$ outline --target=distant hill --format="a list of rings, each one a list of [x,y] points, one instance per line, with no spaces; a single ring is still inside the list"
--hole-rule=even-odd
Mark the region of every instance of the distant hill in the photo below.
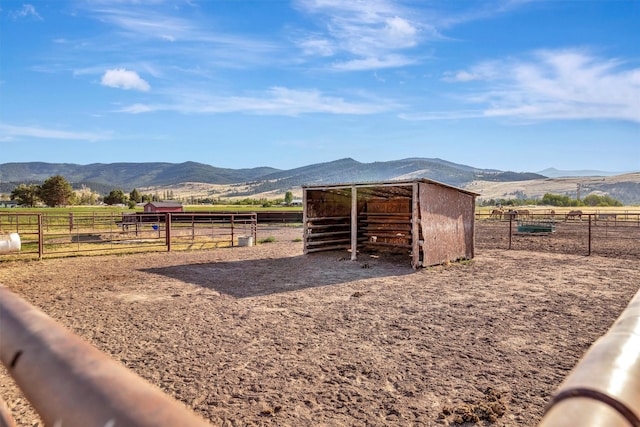
[[[490,169],[479,169],[438,159],[413,158],[384,162],[362,163],[350,158],[316,164],[288,170],[280,170],[268,167],[245,169],[225,169],[194,162],[176,164],[170,163],[122,163],[104,164],[98,163],[86,165],[35,162],[31,163],[10,163],[0,164],[0,191],[7,193],[21,183],[40,183],[51,176],[60,175],[75,186],[85,185],[105,195],[114,188],[129,192],[134,188],[165,187],[190,182],[213,184],[232,184],[245,183],[250,184],[235,192],[234,196],[247,196],[272,191],[285,190],[307,184],[384,181],[402,179],[426,178],[457,186],[462,186],[475,180],[498,181],[513,181],[542,178],[540,174],[507,172]]]
[[[535,179],[524,181],[501,182],[475,181],[466,185],[465,188],[481,194],[482,199],[542,198],[545,193],[549,193],[569,196],[573,198],[577,198],[577,190],[579,184],[582,197],[593,194],[610,196],[626,205],[640,205],[640,172],[609,176],[573,177],[557,178]]]
[[[277,190],[297,187],[307,184],[325,184],[359,182],[373,182],[406,179],[426,178],[456,186],[463,186],[472,181],[479,179],[490,181],[508,181],[545,178],[541,175],[529,173],[505,172],[489,169],[479,169],[438,159],[412,158],[384,162],[362,163],[350,158],[346,158],[330,162],[315,164],[285,171],[279,171],[261,177],[258,182],[246,189],[244,193],[237,193],[238,196],[249,196],[253,194],[269,192]]]
[[[220,168],[194,162],[187,162],[178,164],[170,163],[119,163],[105,164],[97,163],[86,165],[32,162],[30,163],[10,163],[0,164],[0,192],[9,192],[17,185],[24,183],[41,183],[51,176],[60,175],[75,186],[85,185],[102,194],[106,194],[113,189],[121,189],[128,192],[135,188],[155,186],[167,186],[178,183],[187,182],[200,182],[222,184],[229,184],[254,180],[264,175],[277,172],[276,168],[264,167],[248,169],[232,169]]]
[[[550,178],[571,177],[596,177],[611,176],[620,175],[627,172],[617,172],[594,170],[559,170],[555,168],[548,168],[536,173],[546,176]]]
[[[362,163],[350,158],[328,162],[315,164],[287,170],[265,167],[242,169],[220,168],[195,162],[176,163],[121,163],[105,164],[97,163],[86,165],[41,162],[0,164],[0,193],[7,195],[19,184],[40,184],[51,176],[62,175],[76,188],[86,186],[102,195],[108,194],[111,190],[120,189],[127,193],[135,188],[145,192],[160,192],[164,189],[172,189],[177,194],[188,194],[194,197],[214,196],[223,198],[240,197],[281,197],[287,190],[299,195],[301,185],[359,182],[370,182],[426,178],[467,189],[481,194],[481,199],[522,197],[531,198],[541,197],[547,192],[574,196],[578,182],[582,185],[582,196],[592,193],[607,194],[627,204],[640,204],[640,173],[623,174],[611,177],[602,172],[598,176],[557,178],[537,173],[526,173],[476,168],[435,158],[411,158],[382,162]],[[547,169],[550,175],[567,172],[575,173],[588,171],[559,171],[555,169]]]

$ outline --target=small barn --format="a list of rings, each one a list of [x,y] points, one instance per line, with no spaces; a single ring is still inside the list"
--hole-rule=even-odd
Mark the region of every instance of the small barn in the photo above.
[[[184,211],[182,203],[175,201],[158,201],[156,202],[149,202],[144,205],[144,213],[179,213]]]
[[[304,253],[334,250],[350,250],[352,260],[357,259],[358,253],[375,252],[379,253],[396,252],[407,254],[413,267],[437,265],[451,261],[474,258],[474,234],[475,200],[478,194],[428,179],[366,183],[355,183],[303,186]]]

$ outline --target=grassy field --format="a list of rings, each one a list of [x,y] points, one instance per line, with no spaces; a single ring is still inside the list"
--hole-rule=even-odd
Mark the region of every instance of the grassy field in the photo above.
[[[142,212],[144,208],[140,207],[132,209],[126,207],[116,206],[73,206],[69,207],[45,208],[40,207],[32,208],[22,208],[0,209],[0,213],[4,214],[19,213],[27,213],[60,214],[62,215],[71,213],[82,215],[90,214],[95,212],[100,214],[111,213],[119,215],[123,213]],[[302,207],[283,207],[279,206],[269,207],[264,207],[257,205],[232,205],[184,205],[184,212],[248,212],[271,211],[302,211]]]
[[[586,214],[610,213],[615,214],[640,213],[640,207],[636,206],[607,207],[597,206],[593,207],[589,206],[573,207],[538,206],[514,206],[502,208],[505,212],[511,209],[517,210],[520,209],[525,209],[534,214],[544,214],[548,213],[552,210],[558,215],[565,214],[573,210],[579,210]],[[497,207],[476,207],[476,213],[482,215],[489,215]]]

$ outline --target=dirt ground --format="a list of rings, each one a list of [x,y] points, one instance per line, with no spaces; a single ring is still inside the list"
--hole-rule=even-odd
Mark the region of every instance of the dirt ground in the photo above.
[[[301,228],[271,228],[258,236],[273,235],[277,241],[248,247],[182,252],[100,256],[0,263],[0,282],[62,324],[212,422],[221,426],[442,426],[452,425],[537,426],[551,395],[595,339],[605,333],[639,288],[640,270],[637,260],[572,254],[477,248],[475,260],[412,271],[408,256],[361,256],[353,263],[346,253],[334,252],[302,255]],[[20,426],[42,425],[5,370],[0,368],[0,393]]]

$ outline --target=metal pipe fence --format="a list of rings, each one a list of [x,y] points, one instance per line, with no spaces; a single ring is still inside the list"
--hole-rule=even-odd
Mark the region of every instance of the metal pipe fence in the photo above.
[[[640,291],[634,297],[606,334],[599,338],[589,349],[556,391],[539,426],[544,427],[566,427],[579,425],[618,426],[640,426],[640,357],[638,351],[640,340]]]
[[[188,250],[235,246],[243,243],[243,238],[251,237],[255,243],[257,239],[257,213],[172,213],[154,214],[140,213],[119,215],[113,213],[63,214],[0,212],[0,235],[18,233],[21,240],[21,248],[19,252],[0,253],[0,260],[4,258],[40,258],[95,253]]]
[[[593,255],[633,259],[640,259],[640,213],[632,212],[623,213],[594,213],[575,215],[565,214],[552,216],[547,213],[520,215],[504,215],[500,218],[490,214],[476,214],[476,247],[480,249],[509,249],[584,255]]]
[[[0,322],[2,326],[0,337],[0,360],[8,372],[47,426],[67,426],[71,427],[102,426],[163,427],[183,425],[204,427],[210,424],[156,387],[112,359],[4,287],[0,285]],[[10,412],[2,411],[0,422],[6,425],[13,424]]]

